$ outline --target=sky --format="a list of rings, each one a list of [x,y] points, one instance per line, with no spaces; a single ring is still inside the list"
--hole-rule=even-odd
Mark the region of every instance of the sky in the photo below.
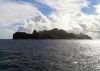
[[[35,29],[39,31],[42,30],[48,30],[53,28],[57,28],[62,29],[68,32],[80,33],[84,33],[89,35],[93,37],[94,38],[100,38],[100,0],[0,0],[0,39],[12,39],[14,33],[17,31],[25,32],[30,33]]]

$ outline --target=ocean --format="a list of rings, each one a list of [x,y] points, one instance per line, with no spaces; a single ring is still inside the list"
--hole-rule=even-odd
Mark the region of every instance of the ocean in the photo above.
[[[0,40],[0,71],[100,71],[100,41],[98,40]]]

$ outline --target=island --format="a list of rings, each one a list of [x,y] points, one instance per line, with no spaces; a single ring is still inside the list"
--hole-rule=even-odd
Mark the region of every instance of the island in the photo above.
[[[30,34],[23,32],[17,32],[13,34],[13,39],[93,39],[91,37],[85,34],[79,33],[81,34],[69,33],[61,29],[53,28],[55,29],[49,30],[45,30],[36,32],[38,31],[34,30],[32,34]]]

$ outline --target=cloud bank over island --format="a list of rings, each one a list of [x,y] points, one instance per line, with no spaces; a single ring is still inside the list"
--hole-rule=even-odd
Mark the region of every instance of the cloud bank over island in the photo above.
[[[0,32],[0,38],[12,38],[12,36],[13,32],[18,31],[20,31],[30,33],[35,29],[39,31],[42,30],[48,30],[54,28],[59,28],[67,31],[70,32],[80,33],[80,32],[89,34],[90,35],[94,37],[99,37],[98,35],[100,28],[100,4],[94,5],[93,6],[95,9],[95,14],[88,15],[83,12],[82,13],[82,8],[86,7],[87,9],[91,3],[87,0],[55,0],[36,0],[36,2],[49,6],[55,10],[51,12],[48,16],[44,14],[33,4],[29,2],[26,2],[21,0],[17,1],[7,0],[0,0]],[[5,37],[1,37],[4,35],[5,35]]]

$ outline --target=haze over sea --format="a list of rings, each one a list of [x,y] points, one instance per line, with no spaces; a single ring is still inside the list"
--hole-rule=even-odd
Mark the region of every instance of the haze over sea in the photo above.
[[[0,71],[100,71],[100,41],[98,40],[0,40]]]

